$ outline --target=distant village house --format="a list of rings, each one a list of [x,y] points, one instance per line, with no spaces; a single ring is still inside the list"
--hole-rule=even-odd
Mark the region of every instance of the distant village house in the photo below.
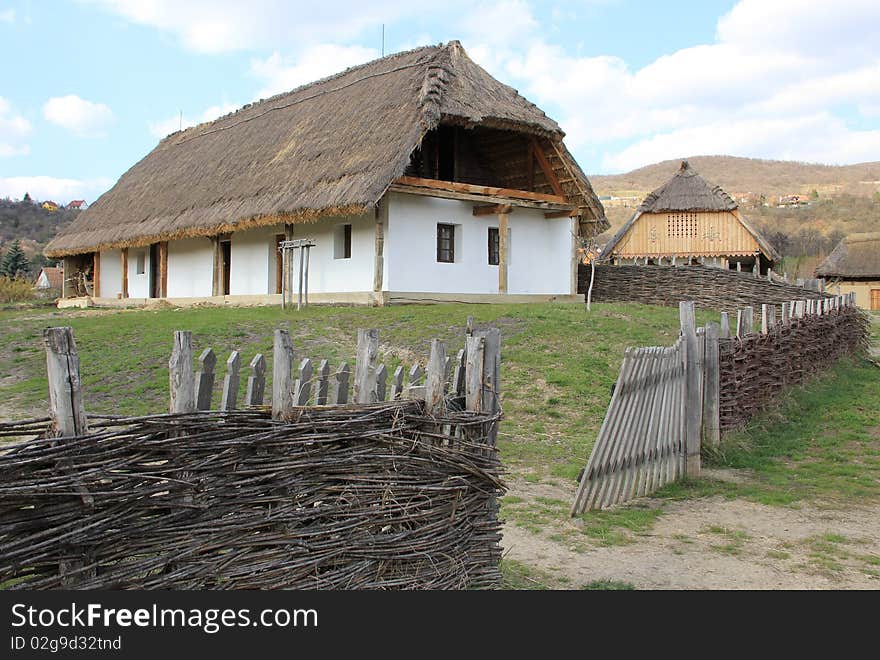
[[[34,285],[37,290],[55,290],[61,292],[63,285],[63,270],[59,267],[43,267],[37,277]]]
[[[581,237],[591,237],[608,228],[602,205],[563,142],[563,131],[541,110],[473,62],[457,41],[392,55],[249,106],[214,121],[170,135],[47,245],[46,256],[64,259],[65,273],[93,272],[93,303],[102,304],[163,299],[182,304],[197,302],[276,303],[297,261],[283,259],[279,247],[287,240],[311,240],[308,281],[311,301],[381,305],[409,301],[578,301],[576,247]]]
[[[880,311],[880,232],[853,234],[843,239],[816,269],[816,277],[826,278],[826,290],[833,290],[842,294],[854,292],[857,305],[864,309]]]

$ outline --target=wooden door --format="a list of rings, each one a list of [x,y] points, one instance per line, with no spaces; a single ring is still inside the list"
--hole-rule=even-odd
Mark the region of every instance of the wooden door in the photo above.
[[[880,311],[880,289],[871,289],[870,294],[870,309],[874,311]]]

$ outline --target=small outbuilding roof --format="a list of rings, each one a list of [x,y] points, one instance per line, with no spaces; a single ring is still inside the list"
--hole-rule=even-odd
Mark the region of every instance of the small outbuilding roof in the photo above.
[[[582,209],[582,221],[595,223],[600,232],[608,226],[604,212],[589,183],[562,142],[563,133],[558,124],[512,88],[496,80],[468,57],[458,41],[390,55],[280,95],[245,106],[224,117],[166,136],[155,149],[123,175],[115,185],[84,211],[44,249],[52,257],[196,236],[209,236],[249,227],[314,221],[321,216],[360,214],[374,208],[396,178],[402,174],[426,133],[442,123],[516,131],[534,136],[556,153],[568,180],[565,197],[569,203]]]
[[[826,278],[859,279],[880,278],[880,232],[853,234],[841,240],[831,253],[816,269],[816,276]]]

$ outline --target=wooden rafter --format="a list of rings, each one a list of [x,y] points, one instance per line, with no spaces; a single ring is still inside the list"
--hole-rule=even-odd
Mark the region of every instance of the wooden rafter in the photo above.
[[[577,210],[570,211],[564,210],[548,212],[544,214],[545,218],[550,219],[564,217],[575,217],[577,214]]]
[[[393,192],[460,200],[482,203],[505,204],[516,207],[540,209],[545,211],[558,210],[574,211],[575,207],[567,203],[555,203],[482,194],[465,193],[439,189],[397,184],[392,184],[387,191]]]
[[[549,162],[543,150],[533,136],[532,141],[532,152],[553,190],[556,195],[564,198],[565,194],[560,184],[555,172]]]

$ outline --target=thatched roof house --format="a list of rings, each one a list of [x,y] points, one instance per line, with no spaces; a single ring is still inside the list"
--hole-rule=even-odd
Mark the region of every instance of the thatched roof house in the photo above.
[[[843,239],[816,269],[816,276],[829,280],[829,286],[837,286],[841,293],[855,292],[857,304],[865,309],[880,310],[880,232],[853,234]]]
[[[497,187],[528,190],[528,145],[534,142],[556,176],[557,184],[538,174],[530,190],[563,196],[577,211],[583,232],[602,232],[607,226],[603,210],[583,172],[562,143],[563,133],[558,124],[510,87],[498,82],[469,58],[457,40],[444,45],[425,47],[385,57],[248,106],[211,122],[169,135],[47,246],[45,253],[52,257],[139,246],[190,237],[212,236],[259,226],[316,222],[320,217],[357,215],[372,211],[399,177],[406,173],[423,142],[441,125],[484,131],[498,148],[483,148],[483,167]],[[479,171],[453,180],[483,184]]]
[[[619,262],[689,263],[695,261],[728,268],[761,266],[765,268],[781,258],[777,251],[748,221],[739,211],[737,203],[721,188],[706,181],[685,161],[681,162],[680,168],[667,182],[647,196],[628,222],[624,224],[606,245],[603,252],[605,258]]]

